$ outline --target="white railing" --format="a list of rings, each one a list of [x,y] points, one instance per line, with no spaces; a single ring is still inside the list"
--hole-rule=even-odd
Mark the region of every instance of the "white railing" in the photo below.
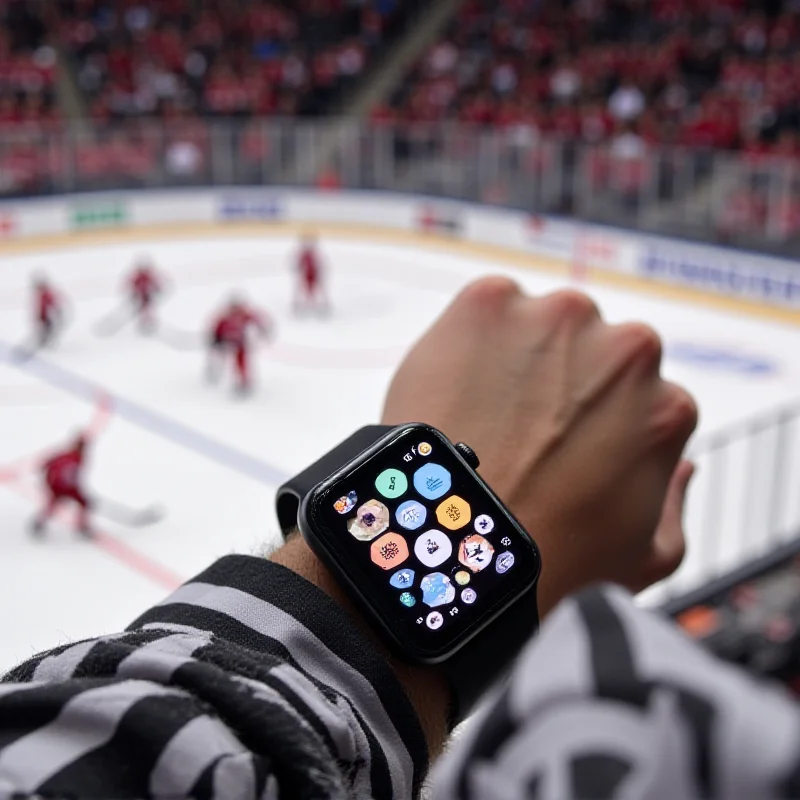
[[[651,603],[673,602],[684,594],[698,590],[734,570],[742,569],[800,537],[800,418],[800,404],[793,404],[755,415],[750,419],[700,437],[690,447],[689,457],[696,463],[697,471],[690,488],[684,518],[688,546],[686,559],[678,573],[663,584],[650,590],[645,597]]]
[[[174,121],[130,120],[122,124],[51,129],[36,127],[0,133],[0,197],[107,189],[211,185],[283,185],[378,189],[459,199],[544,213],[561,213],[590,221],[792,254],[800,251],[800,174],[793,160],[767,156],[758,160],[732,153],[646,146],[643,142],[619,140],[596,146],[543,137],[523,128],[500,130],[453,124],[358,125],[340,121],[213,120]]]

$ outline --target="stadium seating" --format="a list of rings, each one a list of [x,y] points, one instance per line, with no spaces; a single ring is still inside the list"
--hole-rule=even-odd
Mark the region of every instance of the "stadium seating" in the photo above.
[[[553,133],[564,139],[598,143],[625,136],[630,147],[633,136],[644,146],[654,143],[709,148],[743,148],[760,153],[785,152],[785,144],[779,145],[782,133],[791,132],[793,156],[797,154],[797,132],[800,121],[800,26],[795,3],[778,0],[654,0],[644,3],[598,0],[564,3],[556,0],[528,3],[523,0],[467,0],[445,36],[432,47],[387,107],[376,109],[376,118],[426,122],[454,119],[465,123],[527,129],[530,135]]]
[[[85,94],[94,119],[106,120],[143,115],[166,116],[176,114],[224,116],[279,115],[322,115],[363,72],[419,3],[396,0],[371,0],[356,3],[337,0],[161,0],[149,3],[123,0],[64,0],[61,4],[61,42],[73,58],[79,85]]]

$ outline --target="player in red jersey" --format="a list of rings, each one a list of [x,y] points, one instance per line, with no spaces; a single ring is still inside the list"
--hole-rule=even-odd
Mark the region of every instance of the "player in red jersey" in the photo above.
[[[64,304],[63,299],[44,276],[38,274],[34,279],[34,313],[35,337],[37,346],[42,347],[47,346],[62,327],[64,323]]]
[[[144,333],[152,332],[155,326],[154,302],[158,295],[164,291],[163,282],[156,272],[151,262],[146,259],[141,259],[138,263],[135,270],[127,281],[127,291],[139,321],[140,330]]]
[[[316,239],[308,234],[301,243],[301,249],[297,259],[297,267],[298,279],[296,285],[294,301],[294,310],[296,314],[308,308],[315,307],[319,311],[325,313],[329,312],[329,304],[322,283],[322,276],[321,261],[316,246]]]
[[[208,367],[208,379],[215,382],[218,378],[225,358],[228,354],[233,356],[237,382],[236,387],[238,392],[245,393],[251,389],[249,356],[251,343],[250,336],[253,330],[264,340],[270,336],[271,324],[267,315],[252,308],[239,298],[233,298],[224,312],[215,319],[212,329]]]
[[[44,533],[46,523],[51,518],[63,501],[70,500],[79,505],[78,531],[89,538],[92,534],[88,518],[88,513],[91,507],[91,501],[82,490],[80,478],[89,441],[87,436],[80,434],[68,448],[53,455],[41,465],[47,496],[45,507],[33,522],[32,531],[37,537]]]

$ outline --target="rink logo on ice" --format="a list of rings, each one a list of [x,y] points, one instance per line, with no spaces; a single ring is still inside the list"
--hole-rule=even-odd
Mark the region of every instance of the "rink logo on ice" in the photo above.
[[[800,272],[794,274],[792,270],[760,263],[757,257],[744,254],[740,257],[733,253],[720,252],[714,253],[708,250],[688,249],[651,245],[643,249],[638,265],[639,272],[645,277],[679,283],[719,293],[736,295],[767,302],[795,305],[800,304]]]
[[[455,209],[438,206],[426,205],[420,209],[417,219],[417,227],[425,233],[440,233],[454,236],[459,235],[462,229],[462,221],[459,212]]]
[[[219,219],[226,221],[259,221],[280,219],[283,215],[283,207],[280,199],[274,196],[249,197],[243,196],[229,196],[221,199],[218,211]]]
[[[104,204],[78,205],[73,207],[71,217],[71,225],[73,229],[80,230],[106,228],[122,226],[128,222],[128,211],[125,204],[117,202]]]
[[[733,348],[689,342],[672,342],[666,348],[666,356],[670,359],[706,369],[711,368],[753,376],[763,376],[776,374],[779,370],[778,364],[767,357],[739,351]]]

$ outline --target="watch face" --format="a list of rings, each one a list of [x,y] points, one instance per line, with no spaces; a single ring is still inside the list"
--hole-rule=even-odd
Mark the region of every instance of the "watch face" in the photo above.
[[[315,535],[369,607],[408,654],[430,659],[441,658],[480,629],[511,601],[530,588],[540,569],[536,545],[503,506],[457,455],[451,444],[434,430],[420,425],[400,430],[388,443],[358,462],[352,470],[318,487],[305,506]]]

